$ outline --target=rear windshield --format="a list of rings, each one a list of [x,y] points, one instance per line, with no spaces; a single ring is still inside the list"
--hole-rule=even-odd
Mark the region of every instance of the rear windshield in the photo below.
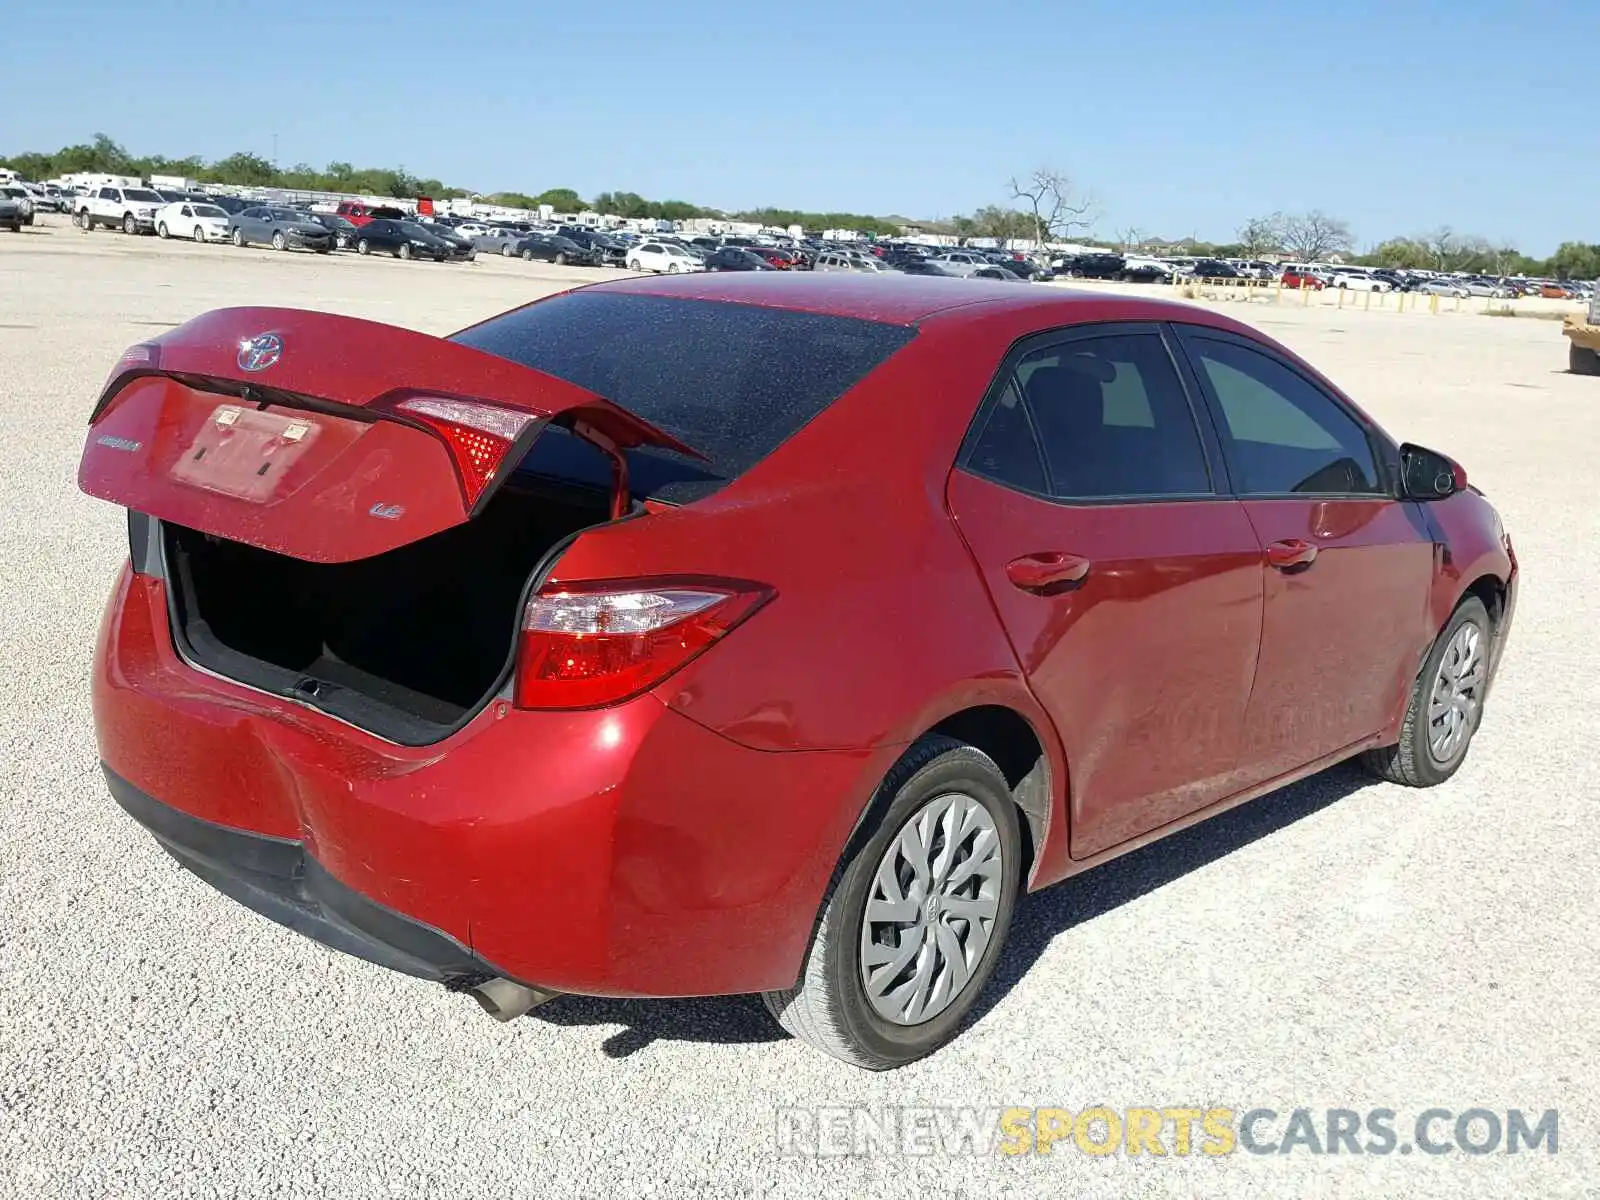
[[[707,456],[707,464],[662,451],[642,450],[633,455],[633,484],[638,494],[681,503],[700,497],[752,467],[915,336],[914,329],[867,320],[732,303],[578,290],[527,306],[456,335],[454,340],[550,374],[596,393],[669,432]],[[604,484],[608,474],[604,460],[569,444],[572,438],[541,436],[522,469]]]

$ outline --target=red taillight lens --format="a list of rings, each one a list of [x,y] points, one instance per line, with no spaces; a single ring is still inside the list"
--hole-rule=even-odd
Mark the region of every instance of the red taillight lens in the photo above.
[[[91,418],[91,423],[105,415],[113,399],[106,395],[107,391],[119,379],[131,372],[144,371],[158,371],[160,361],[160,346],[155,344],[136,344],[126,349],[108,374],[102,386],[99,401]]]
[[[467,507],[471,509],[496,476],[513,444],[528,425],[535,419],[533,415],[478,402],[437,397],[414,397],[397,404],[394,410],[420,421],[440,436],[450,451],[463,484]]]
[[[593,591],[560,591],[537,594],[529,600],[522,624],[515,687],[515,705],[529,709],[591,708],[616,703],[647,690],[702,653],[771,598],[772,590],[744,583],[697,583],[680,585],[639,584]]]

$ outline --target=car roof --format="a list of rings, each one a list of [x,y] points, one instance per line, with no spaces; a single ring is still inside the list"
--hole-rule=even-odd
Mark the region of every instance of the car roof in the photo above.
[[[1041,327],[1102,319],[1100,310],[1115,309],[1119,319],[1179,320],[1232,327],[1234,323],[1201,309],[1171,301],[1043,286],[1020,289],[1012,282],[950,279],[885,272],[800,274],[784,273],[701,274],[631,278],[589,285],[601,291],[741,303],[910,325],[941,313],[964,309],[988,315],[1004,311],[1035,316]]]

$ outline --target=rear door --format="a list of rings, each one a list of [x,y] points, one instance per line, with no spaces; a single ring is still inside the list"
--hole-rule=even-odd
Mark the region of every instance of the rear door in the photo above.
[[[346,562],[398,547],[465,521],[479,509],[547,423],[558,422],[605,449],[649,444],[696,456],[695,450],[588,390],[473,347],[374,322],[289,309],[243,308],[214,311],[135,347],[116,365],[93,415],[78,478],[85,493],[194,529],[311,561]]]
[[[980,568],[1031,687],[1055,723],[1068,759],[1071,854],[1080,858],[1102,851],[1237,791],[1238,749],[1257,653],[1262,597],[1260,548],[1242,506],[1216,485],[1214,440],[1185,391],[1168,338],[1156,324],[1087,327],[1026,343],[1011,356],[986,400],[947,492],[952,514]]]
[[[1212,411],[1232,479],[1262,545],[1265,600],[1260,663],[1245,725],[1244,764],[1257,782],[1291,771],[1362,740],[1384,727],[1415,677],[1420,649],[1428,643],[1428,609],[1436,549],[1418,505],[1397,499],[1398,451],[1351,406],[1286,358],[1252,340],[1198,327],[1184,327],[1181,337]]]

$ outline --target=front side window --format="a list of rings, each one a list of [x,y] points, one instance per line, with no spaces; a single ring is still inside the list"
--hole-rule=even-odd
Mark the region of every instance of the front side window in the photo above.
[[[1186,393],[1160,335],[1152,331],[1079,339],[1029,353],[1015,368],[1014,381],[1032,416],[1043,451],[1051,493],[1063,500],[1197,496],[1213,492],[1206,457]]]
[[[1240,494],[1265,495],[1318,494],[1370,494],[1384,492],[1374,452],[1363,427],[1332,397],[1277,359],[1235,343],[1193,336],[1188,342],[1221,410],[1224,437],[1240,477],[1236,482]]]

